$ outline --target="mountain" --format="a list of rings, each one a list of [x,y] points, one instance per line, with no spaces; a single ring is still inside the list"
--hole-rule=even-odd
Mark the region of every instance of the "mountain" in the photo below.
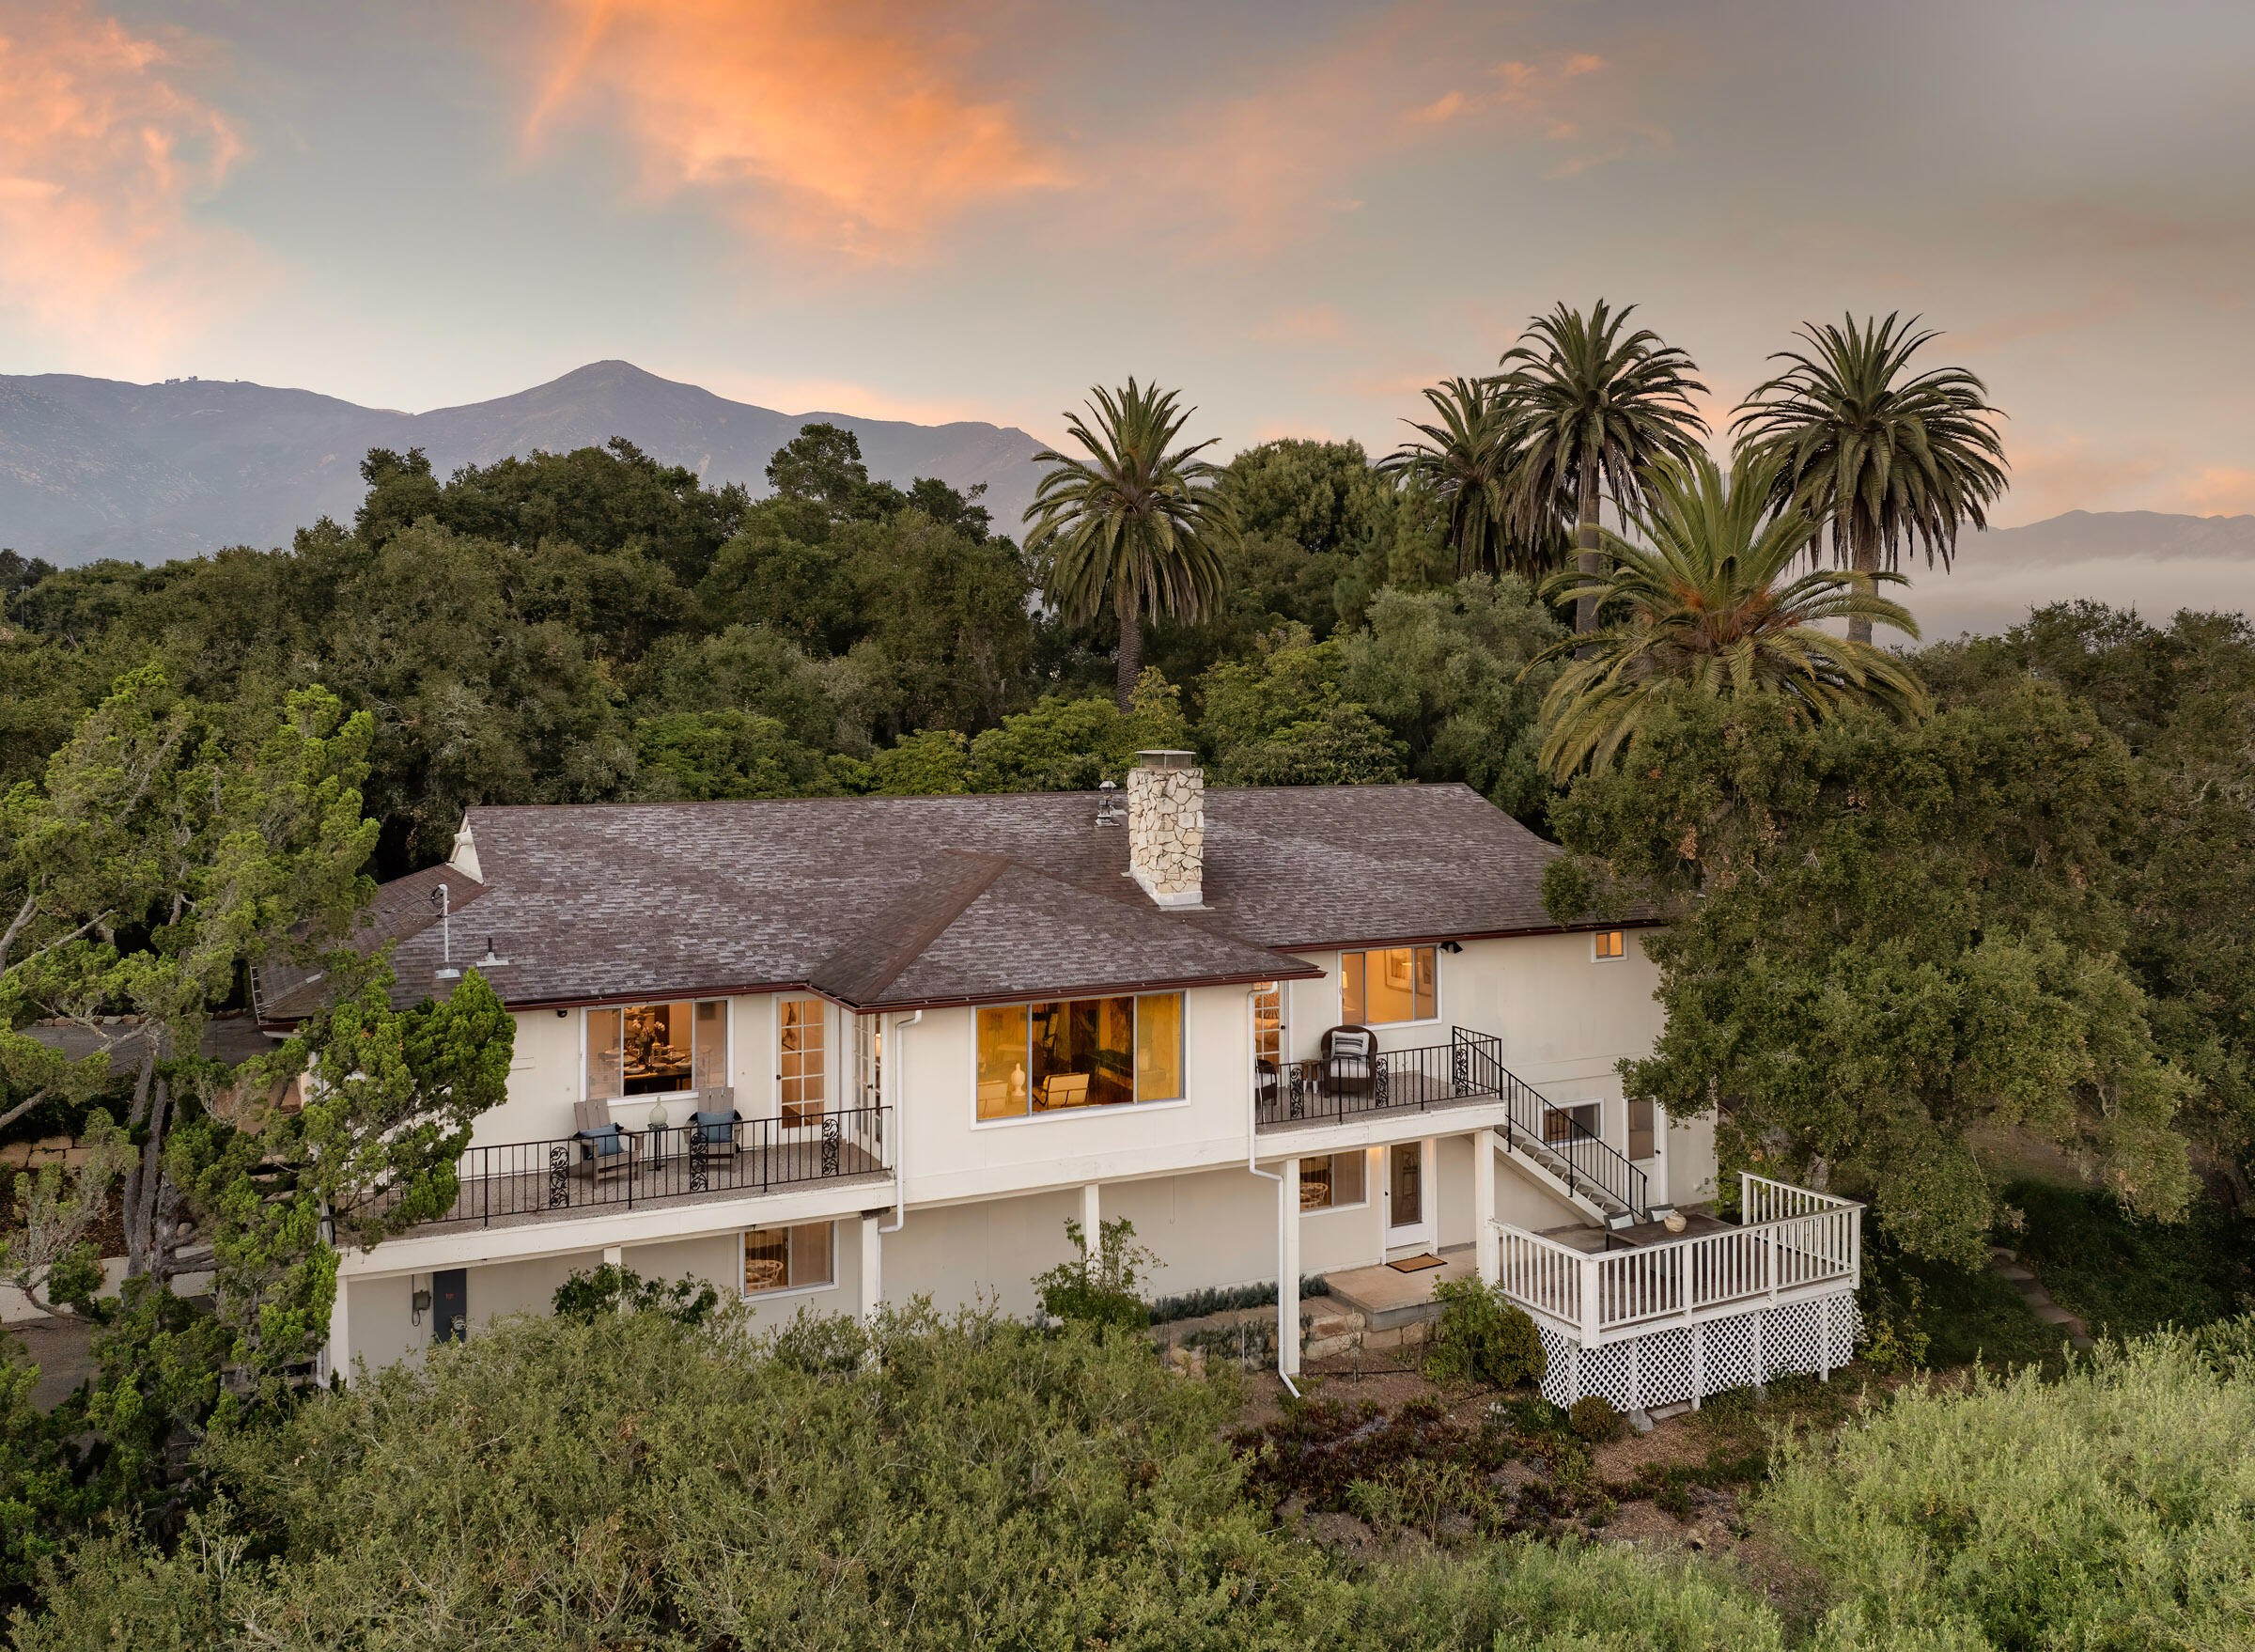
[[[764,494],[767,460],[807,422],[828,421],[855,430],[873,476],[905,485],[923,475],[963,488],[984,481],[997,527],[1014,533],[1035,481],[1031,457],[1044,445],[1023,430],[971,421],[930,427],[827,412],[789,414],[737,401],[611,360],[583,366],[549,383],[493,400],[416,413],[368,408],[305,391],[202,379],[147,385],[66,375],[0,376],[0,544],[68,566],[109,556],[152,563],[239,544],[275,547],[323,514],[348,521],[365,491],[357,469],[368,447],[424,448],[439,474],[540,448],[557,452],[624,437],[663,461],[687,465],[711,485],[735,481]]]
[[[1927,570],[1922,560],[1903,567],[1912,581],[1907,590],[1892,592],[1910,608],[1929,642],[1966,632],[1995,633],[2024,618],[2030,607],[2078,597],[2136,610],[2151,623],[2165,625],[2179,609],[2234,611],[2255,616],[2255,515],[2200,517],[2145,511],[2091,512],[2077,510],[2024,526],[1977,533],[1961,539],[1953,571]]]

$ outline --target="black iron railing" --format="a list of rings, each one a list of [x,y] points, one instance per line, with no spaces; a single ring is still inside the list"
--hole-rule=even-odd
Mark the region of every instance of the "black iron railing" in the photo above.
[[[1349,1057],[1296,1062],[1260,1075],[1261,1092],[1256,1099],[1256,1123],[1262,1126],[1344,1120],[1381,1112],[1419,1111],[1500,1098],[1507,1103],[1503,1129],[1510,1145],[1527,1149],[1578,1193],[1594,1190],[1641,1221],[1649,1213],[1644,1173],[1563,1109],[1552,1104],[1502,1066],[1499,1038],[1458,1027],[1448,1044],[1380,1052],[1367,1062]]]
[[[889,1108],[867,1107],[811,1114],[797,1120],[750,1119],[716,1131],[696,1126],[621,1131],[619,1151],[599,1156],[594,1143],[581,1136],[471,1148],[458,1161],[459,1191],[450,1209],[426,1222],[490,1223],[498,1219],[560,1215],[587,1208],[620,1208],[708,1194],[755,1193],[832,1178],[879,1173],[888,1168]]]

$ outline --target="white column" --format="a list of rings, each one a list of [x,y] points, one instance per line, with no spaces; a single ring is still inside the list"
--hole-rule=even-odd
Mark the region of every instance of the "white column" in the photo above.
[[[1099,1263],[1101,1256],[1101,1225],[1100,1183],[1092,1182],[1083,1185],[1081,1192],[1081,1223],[1086,1242],[1089,1260],[1093,1268]]]
[[[1483,1284],[1492,1287],[1498,1283],[1500,1270],[1499,1238],[1496,1228],[1495,1155],[1496,1145],[1493,1130],[1484,1128],[1470,1134],[1473,1159],[1473,1189],[1476,1270]]]
[[[1297,1376],[1300,1368],[1299,1301],[1300,1255],[1300,1159],[1290,1158],[1282,1161],[1279,1192],[1281,1223],[1278,1340],[1279,1369],[1284,1376]]]
[[[332,1376],[349,1385],[352,1375],[348,1306],[349,1280],[340,1275],[335,1282],[335,1294],[331,1312],[328,1339],[324,1350],[327,1369],[323,1376]]]
[[[873,1323],[882,1302],[880,1219],[882,1212],[864,1213],[861,1219],[859,1317],[863,1325]]]

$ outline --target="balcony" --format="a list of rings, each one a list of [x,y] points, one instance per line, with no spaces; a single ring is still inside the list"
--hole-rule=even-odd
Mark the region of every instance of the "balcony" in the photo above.
[[[1705,1232],[1612,1249],[1624,1236],[1609,1235],[1606,1250],[1590,1252],[1499,1222],[1499,1284],[1507,1296],[1543,1326],[1591,1349],[1666,1330],[1742,1317],[1751,1312],[1852,1293],[1860,1279],[1860,1204],[1742,1173],[1742,1223]]]
[[[1502,1066],[1498,1037],[1456,1027],[1448,1044],[1378,1052],[1369,1063],[1348,1058],[1319,1058],[1290,1063],[1278,1072],[1265,1073],[1255,1102],[1255,1127],[1265,1131],[1349,1122],[1377,1114],[1421,1114],[1484,1103],[1504,1103],[1503,1115],[1496,1126],[1506,1150],[1547,1174],[1570,1196],[1607,1217],[1640,1222],[1651,1213],[1643,1171]]]
[[[707,1141],[691,1126],[627,1132],[626,1148],[612,1160],[596,1160],[586,1141],[577,1136],[473,1147],[458,1161],[459,1193],[446,1212],[416,1223],[417,1231],[501,1226],[611,1212],[657,1208],[743,1198],[828,1182],[883,1182],[890,1177],[891,1108],[872,1107],[828,1112],[787,1125],[777,1119],[748,1119],[732,1128],[724,1141]]]

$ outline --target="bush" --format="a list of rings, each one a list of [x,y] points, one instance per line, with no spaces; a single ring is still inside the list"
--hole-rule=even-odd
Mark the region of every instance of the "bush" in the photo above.
[[[602,1315],[642,1311],[658,1311],[684,1325],[695,1325],[709,1316],[719,1303],[718,1290],[709,1283],[688,1275],[670,1283],[645,1280],[634,1270],[605,1262],[591,1271],[574,1270],[551,1297],[552,1313],[586,1324]]]
[[[1528,1314],[1510,1304],[1500,1288],[1490,1288],[1474,1277],[1438,1284],[1434,1296],[1445,1305],[1425,1363],[1428,1374],[1438,1381],[1482,1384],[1501,1390],[1539,1383],[1547,1369],[1547,1357],[1537,1330]]]
[[[1068,1218],[1064,1226],[1077,1255],[1033,1280],[1043,1312],[1059,1321],[1107,1330],[1143,1331],[1151,1324],[1151,1310],[1137,1290],[1145,1272],[1159,1262],[1154,1253],[1131,1242],[1135,1229],[1130,1220],[1122,1217],[1100,1224],[1100,1254],[1092,1257],[1086,1235],[1079,1222]]]
[[[1929,1645],[2136,1647],[2242,1645],[2255,1600],[2255,1378],[2220,1331],[2205,1338],[2172,1334],[2100,1351],[2048,1383],[2031,1367],[2004,1378],[1978,1372],[1970,1390],[1949,1393],[1914,1385],[1856,1426],[1821,1438],[1781,1442],[1771,1488],[1751,1506],[1800,1561],[1825,1575],[1836,1605],[1820,1641],[1832,1647],[1899,1645],[1909,1629]]]
[[[1625,1420],[1619,1410],[1605,1397],[1592,1395],[1578,1398],[1568,1411],[1568,1425],[1578,1437],[1592,1443],[1608,1443],[1621,1438],[1625,1426]]]

